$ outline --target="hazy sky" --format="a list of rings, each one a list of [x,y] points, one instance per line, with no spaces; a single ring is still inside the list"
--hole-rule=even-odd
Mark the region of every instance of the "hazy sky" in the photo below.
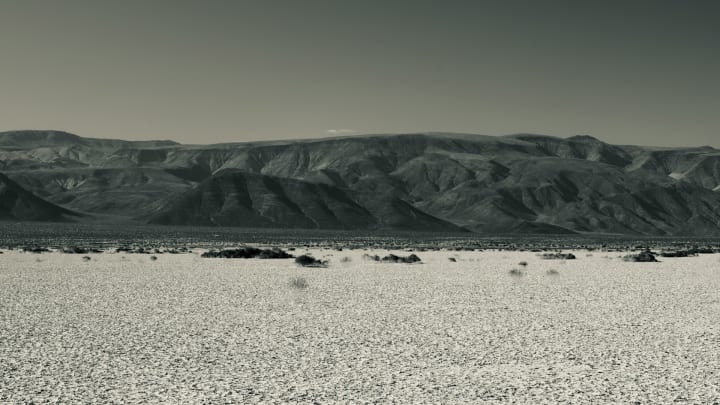
[[[61,129],[84,136],[136,139],[170,139],[191,143],[318,137],[333,134],[445,131],[496,134],[528,132],[565,136],[587,133],[609,142],[663,145],[720,145],[720,0],[637,1],[387,0],[282,1],[204,0],[0,0],[0,129]]]

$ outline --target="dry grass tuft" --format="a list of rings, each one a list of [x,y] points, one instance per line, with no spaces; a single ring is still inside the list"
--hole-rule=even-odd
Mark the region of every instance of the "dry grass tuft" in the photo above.
[[[522,270],[515,268],[514,268],[508,272],[512,276],[519,277],[524,275],[524,273]]]
[[[309,285],[306,279],[302,277],[294,277],[289,280],[289,285],[291,288],[300,289],[305,289],[309,287]]]

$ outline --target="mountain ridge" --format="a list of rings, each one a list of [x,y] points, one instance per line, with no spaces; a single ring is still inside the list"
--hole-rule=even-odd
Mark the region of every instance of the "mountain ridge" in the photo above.
[[[250,226],[236,216],[263,214],[270,203],[259,203],[264,198],[280,210],[263,226],[276,226],[351,229],[407,229],[415,227],[438,230],[465,229],[485,234],[511,231],[519,233],[608,233],[655,235],[720,234],[720,150],[709,147],[665,148],[609,144],[586,134],[565,138],[534,134],[495,136],[438,132],[406,134],[375,134],[314,139],[198,145],[185,145],[169,141],[100,141],[44,131],[24,143],[16,130],[12,137],[0,132],[0,171],[36,195],[67,209],[93,215],[117,215],[141,221],[163,221],[178,225],[198,225],[199,218],[226,218],[216,225]],[[232,203],[238,214],[223,205],[185,205],[177,209],[178,201],[192,201],[207,193],[208,183],[222,190],[218,195],[231,196],[234,184],[227,176],[255,183],[250,194],[253,205]],[[292,191],[283,199],[279,193],[286,189],[317,193],[330,192],[343,196],[367,212],[366,222],[355,222],[351,215],[335,222],[322,214],[326,203],[343,205],[331,198],[322,204]],[[313,215],[298,214],[313,207]],[[414,214],[418,219],[416,224],[409,220]]]

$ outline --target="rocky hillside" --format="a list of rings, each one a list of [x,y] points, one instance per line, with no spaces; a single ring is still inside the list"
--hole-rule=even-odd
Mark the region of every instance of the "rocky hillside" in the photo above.
[[[0,220],[31,221],[65,221],[74,218],[79,218],[78,214],[50,203],[34,195],[21,187],[16,183],[0,173]]]
[[[0,171],[36,195],[69,209],[95,215],[110,215],[163,224],[317,228],[452,231],[463,229],[481,233],[562,233],[585,232],[656,235],[720,235],[720,151],[709,147],[668,148],[610,145],[587,135],[564,138],[527,134],[500,137],[440,133],[362,136],[301,141],[244,143],[212,145],[182,145],[168,141],[135,142],[81,138],[70,134],[48,131],[0,133]]]

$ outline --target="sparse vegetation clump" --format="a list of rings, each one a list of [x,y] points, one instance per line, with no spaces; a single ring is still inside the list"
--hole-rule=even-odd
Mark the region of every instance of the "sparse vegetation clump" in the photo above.
[[[91,260],[92,259],[88,256],[83,256],[82,260],[86,262]]]
[[[154,247],[132,245],[132,246],[125,245],[116,248],[114,252],[118,253],[141,254],[164,254],[166,253],[171,254],[192,253],[192,250],[187,247],[170,248]],[[91,251],[91,253],[95,253],[95,251]]]
[[[509,271],[509,273],[510,275],[516,277],[524,276],[524,272],[521,270],[517,268],[514,268]]]
[[[302,277],[294,277],[289,280],[289,285],[291,288],[300,289],[304,289],[308,288],[309,285],[306,279]]]
[[[151,262],[152,261],[156,261],[158,259],[157,256],[154,255],[150,257]]]
[[[70,247],[62,248],[62,252],[66,254],[79,254],[98,253],[102,253],[102,250],[94,248],[89,248],[74,246]]]
[[[364,254],[363,258],[370,260],[381,262],[390,263],[403,263],[410,264],[417,263],[422,261],[418,256],[414,254],[410,254],[409,256],[399,256],[392,254],[390,254],[381,258],[380,256],[376,255],[370,255]]]
[[[575,260],[576,256],[575,255],[571,253],[566,253],[557,252],[553,253],[546,253],[542,254],[541,258],[548,260]]]
[[[525,261],[522,261],[517,264],[523,267],[527,267],[528,265],[529,264]]]
[[[548,269],[546,273],[548,275],[554,276],[555,275],[559,275],[559,272],[557,270],[553,269]]]
[[[143,247],[136,247],[122,246],[115,249],[116,253],[121,253],[119,252],[128,253],[145,254],[150,253],[150,250],[147,250]]]
[[[414,263],[421,262],[421,260],[418,256],[414,254],[410,254],[409,256],[398,256],[393,254],[389,254],[381,259],[382,262],[401,263],[406,263],[410,264]]]
[[[278,248],[268,249],[262,249],[251,247],[243,247],[235,249],[213,250],[209,251],[202,254],[201,257],[206,258],[242,258],[246,259],[248,258],[269,259],[282,259],[293,258],[294,256]]]
[[[631,254],[624,257],[623,258],[624,261],[633,262],[658,262],[654,253],[649,250],[645,250],[637,254]]]
[[[305,267],[327,267],[327,262],[313,257],[309,255],[301,255],[294,260],[299,265]]]
[[[693,249],[670,251],[661,251],[660,256],[664,257],[677,258],[697,256],[700,254],[708,254],[714,252],[710,249],[705,249],[693,248]]]
[[[47,247],[35,246],[27,246],[23,248],[22,249],[23,252],[37,253],[41,253],[50,252],[50,249],[46,248]]]

